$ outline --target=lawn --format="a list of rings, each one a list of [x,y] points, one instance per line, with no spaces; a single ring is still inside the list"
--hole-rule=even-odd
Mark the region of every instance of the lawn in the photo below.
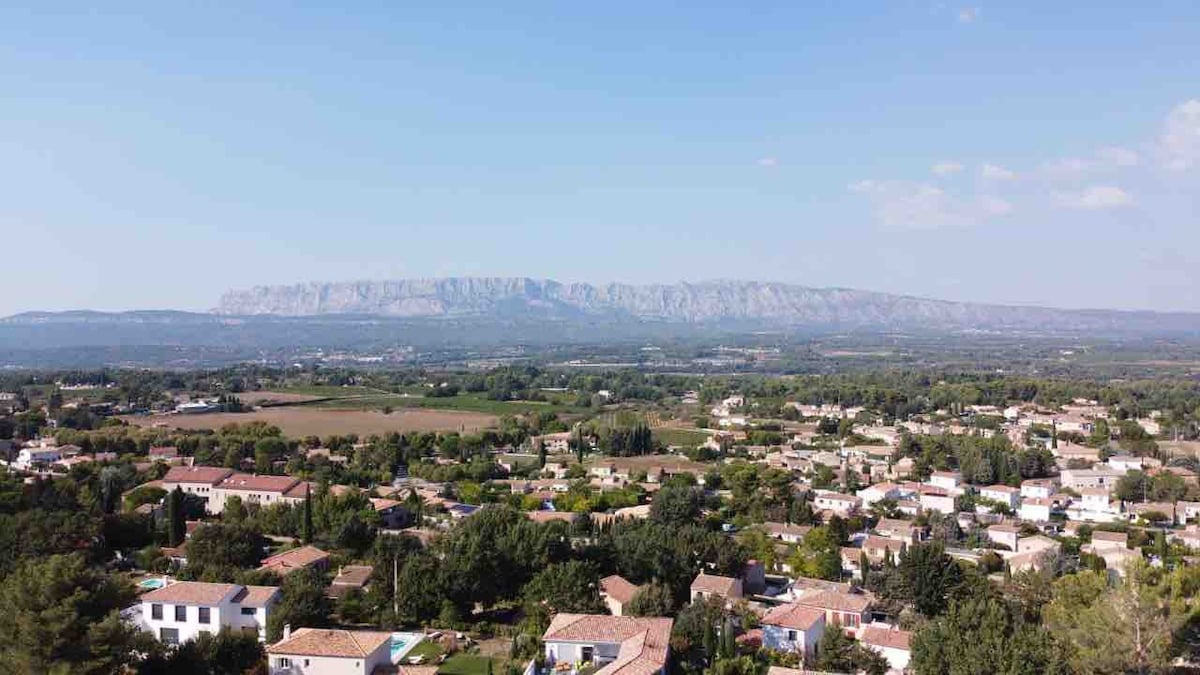
[[[416,645],[406,654],[406,658],[410,658],[420,656],[424,657],[423,662],[425,664],[435,663],[437,658],[443,653],[441,648],[435,640],[423,640]]]
[[[667,446],[698,446],[703,444],[710,436],[703,431],[690,429],[665,427],[660,427],[652,430],[652,437]]]
[[[490,658],[483,656],[459,653],[452,656],[439,666],[437,675],[489,675],[489,665],[493,662]]]

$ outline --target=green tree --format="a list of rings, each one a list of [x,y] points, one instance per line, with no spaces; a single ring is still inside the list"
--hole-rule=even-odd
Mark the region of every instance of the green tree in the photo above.
[[[657,492],[651,505],[650,517],[654,522],[673,525],[682,525],[694,523],[700,514],[701,501],[700,494],[694,487],[681,485],[667,485]]]
[[[963,572],[959,564],[944,553],[943,545],[939,542],[919,544],[909,548],[901,558],[898,569],[906,601],[911,602],[916,610],[927,617],[936,617],[944,611],[950,597],[963,582]]]
[[[181,488],[177,486],[170,494],[167,505],[167,542],[170,547],[177,547],[182,543],[186,534],[186,522],[183,503],[184,497]]]
[[[604,613],[604,605],[599,598],[598,589],[598,575],[593,567],[581,561],[571,561],[550,565],[536,574],[524,588],[523,594],[527,603],[544,605],[552,614],[560,612],[587,613]]]
[[[313,539],[313,517],[311,493],[311,487],[306,485],[304,505],[303,522],[302,539],[303,543],[308,544],[312,543]]]
[[[332,608],[331,603],[325,592],[325,580],[319,572],[311,568],[301,568],[288,574],[281,587],[281,599],[274,608],[268,620],[268,640],[273,642],[279,639],[286,624],[296,627],[323,627],[327,625]]]
[[[865,673],[869,675],[885,675],[889,668],[887,660],[877,652],[859,643],[837,627],[831,626],[824,631],[817,645],[815,665],[819,671]]]
[[[133,602],[135,593],[128,583],[90,567],[81,555],[55,555],[48,558],[26,561],[0,584],[0,602],[6,610],[0,613],[0,673],[97,674],[119,672],[132,661],[136,629],[126,624],[120,617],[121,609]]]
[[[650,617],[658,617],[671,616],[675,610],[674,598],[670,589],[657,581],[653,581],[640,587],[628,604],[623,609],[623,613],[631,616]]]

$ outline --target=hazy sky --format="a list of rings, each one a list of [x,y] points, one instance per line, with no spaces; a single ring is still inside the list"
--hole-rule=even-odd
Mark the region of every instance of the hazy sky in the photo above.
[[[0,249],[9,281],[0,294],[0,315],[31,309],[211,308],[224,288],[300,281],[464,275],[515,275],[598,282],[645,282],[737,278],[852,287],[953,299],[1074,306],[1200,310],[1200,2],[815,3],[774,3],[547,2],[267,4],[180,8],[183,3],[106,3],[55,9],[48,3],[0,7]]]

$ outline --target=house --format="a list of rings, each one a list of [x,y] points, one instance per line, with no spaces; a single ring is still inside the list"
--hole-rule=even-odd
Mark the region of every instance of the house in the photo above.
[[[369,584],[373,571],[373,567],[369,565],[348,565],[339,568],[337,576],[333,580],[327,590],[328,595],[335,598],[339,598],[354,590],[364,591]]]
[[[1175,519],[1175,504],[1167,502],[1145,502],[1141,503],[1126,503],[1126,509],[1127,513],[1145,520],[1156,521],[1160,521],[1164,524],[1171,524]]]
[[[1020,488],[1020,497],[1025,498],[1048,499],[1058,491],[1058,485],[1056,479],[1045,478],[1040,479],[1028,479],[1022,482]]]
[[[223,499],[214,503],[214,492],[219,484],[234,473],[231,469],[219,467],[193,466],[175,466],[170,468],[160,481],[163,489],[169,492],[173,491],[177,486],[182,492],[199,497],[205,501],[208,513],[219,513],[225,504]]]
[[[271,609],[280,597],[280,590],[274,587],[183,581],[172,583],[140,596],[140,627],[152,633],[164,644],[178,644],[194,639],[203,633],[215,634],[223,628],[255,635],[261,641],[265,639],[267,622]]]
[[[770,537],[789,543],[800,543],[804,537],[812,528],[811,526],[797,525],[769,521],[763,523],[763,527]]]
[[[705,599],[718,598],[728,601],[739,599],[743,597],[743,583],[741,579],[716,575],[711,575],[701,572],[693,581],[691,585],[691,602]]]
[[[669,618],[648,618],[560,613],[554,617],[542,638],[545,664],[556,672],[573,673],[571,666],[565,671],[556,666],[560,664],[589,664],[598,668],[591,675],[659,675],[665,672],[668,662],[670,636],[674,621]]]
[[[1128,545],[1128,534],[1125,532],[1112,532],[1097,530],[1092,532],[1091,545],[1093,551],[1098,552],[1117,549],[1127,549]]]
[[[796,652],[802,655],[810,655],[815,653],[817,644],[824,632],[826,624],[825,613],[821,610],[794,603],[788,603],[771,609],[761,621],[763,647],[773,650],[785,652]]]
[[[573,435],[569,432],[561,432],[532,437],[531,442],[535,451],[543,451],[548,454],[561,454],[570,452],[570,442]]]
[[[1012,525],[1004,524],[996,524],[987,528],[986,533],[989,540],[994,543],[1003,545],[1010,551],[1016,552],[1018,549],[1018,541],[1020,537],[1020,528]]]
[[[26,470],[42,467],[46,467],[62,460],[64,455],[58,446],[48,446],[26,447],[21,449],[18,454],[13,466],[19,469]]]
[[[1080,491],[1081,496],[1079,501],[1071,505],[1067,511],[1068,519],[1079,520],[1094,522],[1111,522],[1117,520],[1121,517],[1121,503],[1110,500],[1108,488],[1085,488]]]
[[[928,484],[954,495],[962,493],[962,476],[961,472],[955,471],[933,471],[928,481]]]
[[[259,504],[265,506],[283,502],[285,494],[299,483],[298,479],[287,476],[261,475],[234,473],[228,476],[213,488],[212,499],[209,504],[209,512],[215,514],[221,513],[229,497],[238,497],[246,504]]]
[[[912,633],[884,624],[872,624],[864,627],[859,639],[865,645],[880,653],[887,660],[890,670],[899,673],[906,672],[911,656],[910,644]]]
[[[1175,505],[1175,519],[1178,524],[1184,525],[1196,518],[1200,515],[1200,502],[1179,501]]]
[[[920,508],[924,511],[934,511],[946,514],[955,513],[955,499],[953,496],[939,488],[929,487],[923,487],[920,496]]]
[[[375,512],[379,515],[381,526],[386,529],[398,529],[407,524],[410,517],[408,509],[402,502],[392,499],[377,497],[371,497],[369,500]]]
[[[854,632],[869,619],[869,608],[872,603],[872,597],[865,593],[825,589],[815,589],[797,596],[795,602],[803,606],[824,611],[826,625],[838,625]]]
[[[894,539],[904,540],[911,544],[923,541],[929,528],[915,524],[911,521],[898,519],[881,518],[873,529],[877,534]]]
[[[862,552],[866,554],[869,560],[874,563],[880,562],[886,559],[887,552],[891,551],[894,560],[898,560],[901,551],[909,542],[903,539],[894,538],[874,535],[868,535],[864,541],[862,547]]]
[[[1101,465],[1090,469],[1065,469],[1060,474],[1062,487],[1078,491],[1097,488],[1112,488],[1120,478],[1124,476],[1124,472],[1116,471],[1106,466]]]
[[[640,586],[634,584],[619,575],[611,575],[600,580],[600,598],[607,606],[612,616],[623,616],[624,608],[640,590]]]
[[[858,497],[825,490],[819,490],[814,493],[814,507],[820,510],[827,510],[839,515],[847,516],[856,512],[863,501]]]
[[[1107,461],[1108,467],[1123,474],[1129,471],[1136,470],[1143,470],[1144,466],[1143,458],[1124,454],[1110,456]]]
[[[992,485],[980,488],[980,497],[998,503],[1007,508],[1010,512],[1016,510],[1020,502],[1020,489],[1005,485]]]
[[[889,482],[882,482],[857,491],[856,494],[864,507],[869,507],[875,503],[887,499],[896,500],[902,495],[899,486]]]
[[[1040,523],[1049,522],[1053,505],[1053,503],[1050,498],[1043,498],[1027,497],[1022,500],[1018,512],[1018,516],[1021,520]]]
[[[299,569],[309,567],[323,572],[328,569],[330,556],[329,554],[311,545],[307,545],[285,551],[265,559],[260,566],[259,570],[269,570],[283,577]]]
[[[278,642],[267,647],[269,675],[370,675],[382,667],[386,668],[391,665],[392,634],[388,632],[301,628],[293,631],[285,627],[283,638]]]

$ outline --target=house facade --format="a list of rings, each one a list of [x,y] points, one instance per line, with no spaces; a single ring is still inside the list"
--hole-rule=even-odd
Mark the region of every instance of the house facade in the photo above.
[[[665,672],[668,661],[670,636],[674,621],[669,618],[646,618],[560,613],[554,617],[542,638],[545,663],[557,673],[574,673],[577,668],[586,665],[597,668],[592,675],[657,675]]]
[[[764,648],[785,652],[794,652],[804,655],[815,654],[817,645],[826,627],[825,615],[823,611],[794,603],[790,603],[773,608],[761,621]]]
[[[270,611],[281,595],[279,589],[274,587],[195,582],[174,582],[141,596],[141,628],[153,633],[164,644],[178,644],[194,639],[205,633],[214,634],[227,627],[234,631],[253,634],[261,641],[265,640],[267,622]]]

